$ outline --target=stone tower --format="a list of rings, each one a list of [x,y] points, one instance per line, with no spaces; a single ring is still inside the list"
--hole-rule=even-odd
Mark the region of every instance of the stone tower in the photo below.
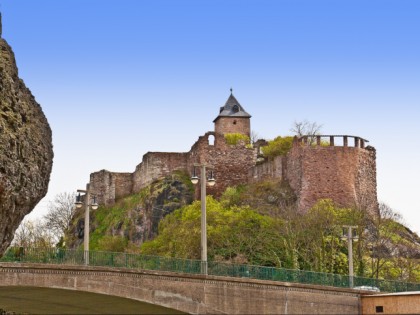
[[[231,93],[229,97],[224,106],[220,108],[220,113],[213,122],[215,123],[215,133],[221,135],[228,133],[238,133],[246,135],[250,138],[250,121],[251,115],[248,114],[233,95],[231,88]]]

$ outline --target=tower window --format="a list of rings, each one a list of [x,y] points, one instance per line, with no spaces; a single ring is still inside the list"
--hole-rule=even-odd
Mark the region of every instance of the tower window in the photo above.
[[[237,123],[236,119],[235,121],[234,119],[233,124],[236,125]]]

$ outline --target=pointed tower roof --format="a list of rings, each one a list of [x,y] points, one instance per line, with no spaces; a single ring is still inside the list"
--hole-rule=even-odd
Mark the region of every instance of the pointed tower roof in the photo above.
[[[220,112],[219,114],[213,122],[215,122],[221,117],[230,117],[247,118],[251,118],[251,115],[247,113],[237,100],[233,95],[232,93],[232,89],[231,88],[231,93],[224,106],[220,108]]]

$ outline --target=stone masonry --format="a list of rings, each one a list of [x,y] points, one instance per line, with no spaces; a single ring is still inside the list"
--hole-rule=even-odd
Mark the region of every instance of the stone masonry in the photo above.
[[[234,133],[250,135],[250,116],[243,108],[232,94],[231,94],[215,120],[215,131],[206,133],[198,139],[189,152],[182,153],[162,152],[147,152],[133,173],[115,173],[104,170],[91,174],[90,181],[91,192],[97,195],[97,199],[100,204],[111,205],[118,199],[139,191],[153,182],[177,170],[192,173],[196,164],[205,164],[213,166],[216,185],[208,188],[208,193],[217,197],[221,195],[227,187],[267,179],[280,179],[288,181],[298,199],[298,211],[305,212],[321,198],[330,198],[339,206],[356,206],[372,213],[377,213],[378,206],[376,188],[376,152],[372,146],[365,147],[367,140],[353,136],[315,136],[312,142],[307,136],[299,138],[295,137],[293,147],[287,155],[257,163],[257,155],[259,148],[250,148],[242,142],[235,145],[229,145],[225,139],[225,134]],[[197,186],[196,197],[199,198],[199,190]]]

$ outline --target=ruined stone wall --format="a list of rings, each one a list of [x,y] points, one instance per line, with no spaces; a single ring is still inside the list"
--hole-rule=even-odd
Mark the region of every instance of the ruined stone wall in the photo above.
[[[126,196],[132,193],[133,183],[132,179],[134,174],[130,173],[113,173],[113,178],[115,190],[115,199],[118,199]]]
[[[215,130],[216,134],[235,133],[239,133],[244,134],[250,137],[250,120],[249,118],[239,117],[237,118],[233,117],[219,117],[215,123]]]
[[[134,193],[138,192],[143,188],[152,183],[153,181],[165,176],[176,170],[188,170],[188,153],[175,153],[153,152],[149,152],[144,155],[141,163],[137,166],[135,171],[133,174],[133,185],[132,192]]]
[[[296,141],[286,157],[277,157],[256,166],[257,149],[247,148],[243,142],[236,145],[228,145],[225,140],[224,135],[213,132],[208,132],[197,140],[188,153],[168,153],[150,152],[144,155],[142,161],[137,167],[134,173],[112,173],[104,170],[91,175],[91,191],[97,195],[99,204],[111,205],[118,199],[139,191],[153,182],[177,170],[183,170],[192,175],[193,170],[196,164],[212,165],[216,183],[215,187],[207,187],[207,193],[216,197],[220,197],[227,187],[254,182],[270,178],[287,180],[298,198],[298,211],[305,212],[320,199],[327,198],[331,199],[339,206],[356,206],[376,214],[378,209],[376,187],[376,161],[375,150],[371,147],[364,148],[364,139],[355,138],[355,147],[349,147],[345,136],[345,146],[334,146],[334,136],[330,139],[330,146],[312,145]],[[200,198],[200,185],[196,185],[196,199]],[[200,177],[200,169],[196,168],[196,175]],[[208,169],[207,176],[211,173]]]
[[[255,163],[256,159],[256,152],[254,149],[246,148],[244,142],[237,145],[228,145],[225,140],[224,136],[213,132],[209,132],[201,136],[188,153],[171,153],[149,152],[143,156],[143,160],[136,168],[135,173],[115,173],[104,170],[91,174],[90,183],[90,189],[92,193],[97,195],[97,199],[98,203],[106,205],[112,205],[116,199],[121,198],[133,193],[136,193],[156,180],[170,174],[176,170],[180,170],[185,171],[192,175],[193,169],[195,164],[208,164],[214,166],[214,175],[216,179],[216,186],[207,188],[207,193],[214,196],[219,197],[227,187],[247,183],[249,178],[248,175]],[[199,184],[197,187],[196,197],[199,198]],[[197,176],[200,171],[197,167]],[[207,173],[208,176],[210,169]]]
[[[109,205],[114,204],[115,200],[122,197],[129,195],[132,191],[132,173],[120,173],[110,172],[106,170],[101,170],[101,171],[90,174],[90,193],[96,195],[98,204]]]
[[[267,179],[283,179],[283,173],[286,166],[286,157],[280,156],[276,157],[254,166],[250,171],[249,175],[251,182],[256,182]]]
[[[359,147],[337,146],[317,146],[303,145],[296,143],[287,156],[286,176],[290,185],[295,192],[298,198],[298,205],[299,211],[306,211],[320,199],[327,198],[332,199],[338,206],[358,206],[364,208],[372,213],[377,212],[376,177],[376,166],[374,150],[371,150]]]
[[[197,141],[192,148],[189,154],[189,169],[192,170],[195,163],[212,165],[214,168],[214,176],[216,180],[216,186],[207,188],[207,193],[217,197],[221,195],[227,187],[248,183],[249,179],[248,175],[256,161],[256,151],[251,148],[246,148],[244,143],[240,143],[236,145],[228,145],[223,135],[212,132],[208,132]],[[209,140],[213,136],[215,139],[213,146]],[[199,186],[198,184],[196,196],[199,197]],[[199,176],[199,169],[197,169],[197,175]]]
[[[365,150],[361,150],[358,156],[358,172],[356,176],[356,185],[355,183],[357,200],[356,204],[362,209],[364,209],[370,213],[374,215],[379,215],[379,209],[377,195],[377,185],[376,162],[376,151],[374,147],[368,146]]]

